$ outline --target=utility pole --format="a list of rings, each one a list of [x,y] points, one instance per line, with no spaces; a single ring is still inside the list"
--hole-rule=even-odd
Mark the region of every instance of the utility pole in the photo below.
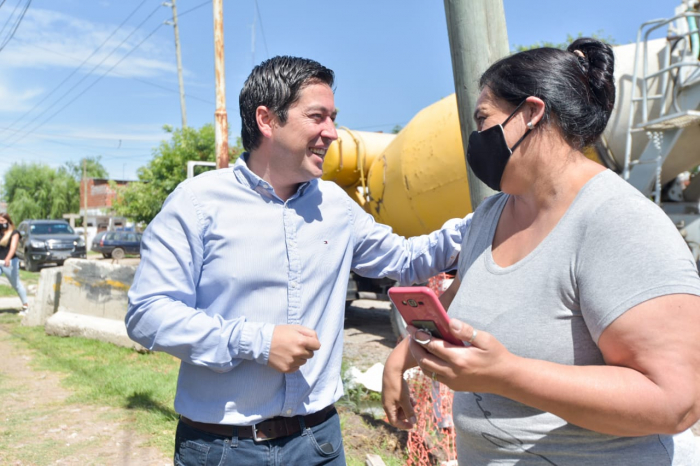
[[[186,108],[184,86],[182,69],[181,52],[179,37],[179,32],[177,16],[176,0],[171,0],[171,2],[164,2],[163,5],[171,7],[173,12],[173,19],[172,23],[166,20],[166,24],[172,24],[174,28],[175,41],[177,61],[177,67],[179,84],[182,124],[183,129],[187,127]]]
[[[87,241],[88,243],[87,234],[87,190],[88,186],[86,172],[86,165],[87,159],[83,157],[83,181],[83,233],[86,250],[87,251],[88,246]]]
[[[224,48],[223,23],[223,0],[213,0],[214,30],[215,66],[216,95],[215,128],[216,158],[216,168],[225,168],[229,166],[228,147],[228,128],[226,108],[225,87]]]
[[[509,49],[503,4],[502,0],[444,0],[451,55],[465,161],[469,136],[477,128],[472,118],[479,94],[479,77],[492,63],[509,54]],[[474,211],[484,199],[495,193],[472,173],[468,163],[466,163],[472,208]]]

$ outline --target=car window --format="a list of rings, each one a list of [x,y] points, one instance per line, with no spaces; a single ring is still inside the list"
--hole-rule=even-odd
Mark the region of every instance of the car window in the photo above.
[[[116,239],[116,234],[114,233],[109,233],[105,235],[105,240],[111,241]]]
[[[126,235],[126,241],[129,242],[136,242],[136,236],[134,233],[130,233]]]
[[[61,222],[51,223],[32,224],[30,227],[30,232],[34,234],[74,234],[74,230],[70,226],[69,224]]]

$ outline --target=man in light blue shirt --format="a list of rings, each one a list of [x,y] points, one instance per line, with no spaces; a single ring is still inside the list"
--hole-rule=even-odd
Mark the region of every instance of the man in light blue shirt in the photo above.
[[[368,277],[390,277],[405,285],[424,281],[439,272],[453,268],[470,219],[455,220],[438,232],[406,240],[375,221],[333,183],[320,180],[325,152],[336,138],[333,72],[312,60],[278,56],[256,66],[240,93],[243,144],[247,151],[232,168],[209,172],[181,183],[165,202],[162,209],[143,235],[140,265],[130,292],[126,326],[131,338],[151,350],[164,351],[182,360],[174,407],[181,416],[176,436],[176,464],[264,464],[345,464],[338,415],[332,405],[343,393],[340,370],[342,360],[344,307],[349,271]]]

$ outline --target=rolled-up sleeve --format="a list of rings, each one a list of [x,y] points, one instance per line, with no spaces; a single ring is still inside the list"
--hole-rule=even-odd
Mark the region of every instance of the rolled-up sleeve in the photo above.
[[[461,219],[452,219],[446,222],[441,229],[428,234],[407,239],[394,233],[390,227],[375,222],[374,217],[364,212],[359,206],[355,205],[351,207],[355,242],[352,267],[353,271],[362,276],[372,278],[391,278],[397,281],[403,286],[424,282],[438,273],[454,269],[460,252],[463,237],[467,234],[471,221],[472,213]]]
[[[218,315],[209,315],[203,310],[196,308],[197,287],[202,269],[204,248],[204,222],[195,196],[182,184],[168,197],[161,211],[151,223],[142,237],[141,261],[129,293],[129,304],[125,320],[127,332],[131,339],[151,350],[167,352],[187,363],[206,367],[218,372],[230,371],[243,360],[254,360],[261,364],[267,364],[274,325],[260,322],[248,322],[245,317],[225,319]]]

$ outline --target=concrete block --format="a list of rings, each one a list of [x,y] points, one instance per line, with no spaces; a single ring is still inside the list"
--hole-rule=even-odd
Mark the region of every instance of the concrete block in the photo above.
[[[121,321],[105,318],[67,312],[59,312],[49,317],[46,323],[45,328],[46,334],[50,335],[68,337],[83,337],[108,342],[116,345],[134,349],[138,351],[147,351],[142,346],[133,341],[128,337],[124,323]]]
[[[57,306],[57,312],[46,320],[45,328],[46,334],[66,337],[77,336],[99,340],[145,352],[143,347],[130,340],[127,334],[124,321],[128,304],[128,291],[132,283],[137,266],[120,265],[81,259],[71,259],[64,263],[60,285],[60,299]]]
[[[62,267],[50,267],[41,270],[39,284],[35,298],[27,313],[20,324],[27,326],[37,326],[44,325],[47,319],[52,315],[57,312],[60,298],[60,289],[62,277]]]
[[[61,285],[60,308],[73,313],[124,321],[128,303],[127,293],[132,284],[137,266],[111,264],[92,260],[76,259],[66,261],[63,267],[63,275]]]

